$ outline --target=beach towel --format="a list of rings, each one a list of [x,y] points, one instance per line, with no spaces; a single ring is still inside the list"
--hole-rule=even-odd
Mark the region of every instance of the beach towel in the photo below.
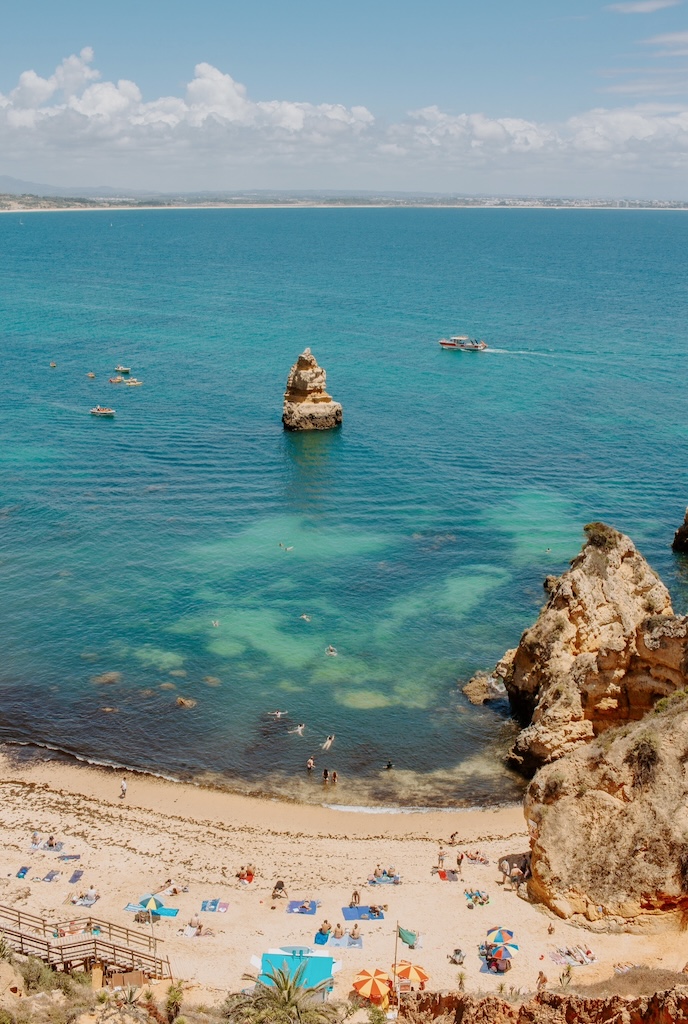
[[[311,899],[311,908],[307,910],[301,908],[301,904],[308,901],[303,900],[291,900],[287,907],[287,913],[297,913],[309,915],[315,915],[319,902]]]
[[[345,920],[384,920],[384,913],[381,911],[373,917],[370,912],[370,906],[359,906],[357,907],[348,907],[342,908],[342,914]]]
[[[219,905],[219,899],[215,899],[211,900],[207,900],[202,902],[201,907],[201,912],[217,912]]]
[[[24,878],[30,869],[30,867],[26,866],[28,867],[23,867],[17,872],[16,877],[22,879]]]
[[[196,934],[196,928],[188,924],[183,931],[183,935],[186,937],[194,937]]]
[[[54,846],[49,846],[47,841],[42,844],[40,848],[47,851],[56,853],[62,850],[64,845],[64,842],[59,842],[53,845]]]
[[[344,936],[338,938],[333,935],[329,936],[329,941],[327,944],[330,946],[342,947],[346,948],[348,946],[348,942],[349,936],[345,934]]]
[[[81,855],[76,854],[74,855],[60,855],[57,859],[63,862],[73,861],[81,859]]]
[[[387,884],[401,884],[401,879],[399,875],[392,876],[385,874],[382,876],[377,878],[373,876],[368,880],[368,884],[372,885]]]
[[[141,912],[142,908],[140,904],[128,903],[123,910],[133,912]]]
[[[226,902],[220,902],[218,905],[217,911],[220,913],[225,913],[227,912],[229,908],[229,904]]]
[[[349,934],[348,939],[348,948],[363,948],[363,937],[353,938]]]
[[[74,871],[69,881],[69,884],[74,884],[78,882],[83,876],[84,872],[83,870]]]
[[[45,882],[51,882],[60,876],[61,872],[57,870],[51,870],[42,880]]]
[[[318,945],[326,945],[330,937],[330,933],[324,934],[319,931],[315,935],[314,939],[314,943]]]
[[[93,906],[99,898],[98,896],[92,897],[90,898],[85,896],[71,902],[75,905],[89,907]]]
[[[154,911],[152,916],[172,917],[176,917],[179,912],[178,908],[161,907]]]

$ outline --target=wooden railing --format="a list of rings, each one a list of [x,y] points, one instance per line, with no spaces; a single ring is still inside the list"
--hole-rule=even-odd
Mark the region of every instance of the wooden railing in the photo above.
[[[17,953],[37,957],[55,969],[61,969],[65,971],[80,969],[88,970],[98,960],[105,968],[122,972],[141,970],[150,977],[164,979],[173,977],[169,958],[156,956],[139,950],[133,950],[123,946],[93,937],[55,944],[44,938],[12,929],[4,928],[1,933],[5,939]]]
[[[0,905],[0,932],[17,953],[38,957],[53,968],[65,970],[89,969],[95,961],[100,961],[106,969],[121,971],[141,970],[153,978],[173,978],[169,957],[157,957],[157,940],[152,936],[90,917],[53,924],[44,919],[17,909]],[[75,935],[77,929],[83,934]]]
[[[165,940],[155,938],[147,931],[138,931],[93,917],[72,918],[68,920],[54,923],[15,908],[0,905],[0,929],[7,926],[19,931],[32,933],[56,940],[81,932],[96,933],[94,937],[101,937],[130,947],[146,949],[149,953]]]

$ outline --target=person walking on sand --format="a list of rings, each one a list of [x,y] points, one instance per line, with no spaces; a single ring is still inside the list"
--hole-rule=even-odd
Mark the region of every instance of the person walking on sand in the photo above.
[[[126,799],[127,791],[128,786],[127,785],[126,777],[123,777],[121,781],[120,790],[120,799]]]
[[[541,969],[538,974],[536,984],[538,992],[545,988],[549,980]]]

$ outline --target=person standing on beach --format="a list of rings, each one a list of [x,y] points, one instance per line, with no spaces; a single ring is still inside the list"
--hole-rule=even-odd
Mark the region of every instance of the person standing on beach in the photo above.
[[[315,766],[315,761],[313,757],[309,757],[308,761],[307,759],[306,765],[308,772],[312,772]]]
[[[126,777],[123,777],[121,781],[120,790],[120,799],[125,800],[127,793],[127,784]]]
[[[446,856],[446,852],[441,845],[438,854],[438,861],[437,866],[440,870],[444,868],[444,863]]]

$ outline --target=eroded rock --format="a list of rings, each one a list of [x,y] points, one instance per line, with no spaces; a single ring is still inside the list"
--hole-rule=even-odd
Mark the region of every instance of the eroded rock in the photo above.
[[[513,713],[524,724],[511,753],[511,762],[527,773],[566,755],[612,726],[641,719],[660,699],[687,685],[688,618],[674,616],[668,591],[628,537],[601,523],[590,523],[585,529],[588,540],[562,577],[546,577],[548,599],[535,624],[524,632],[516,652],[507,652],[495,671],[503,677]]]
[[[297,431],[331,429],[341,425],[343,414],[342,406],[333,400],[326,390],[326,372],[317,362],[310,349],[306,348],[291,368],[284,397],[283,422],[285,429]]]
[[[688,554],[688,507],[686,511],[683,524],[676,531],[672,544],[672,549],[679,553]]]
[[[563,759],[540,769],[529,786],[523,806],[531,835],[531,877],[528,883],[529,896],[564,918],[579,916],[602,926],[612,923],[664,929],[671,918],[680,927],[688,911],[688,720],[688,692],[677,691],[644,720],[604,734]]]

